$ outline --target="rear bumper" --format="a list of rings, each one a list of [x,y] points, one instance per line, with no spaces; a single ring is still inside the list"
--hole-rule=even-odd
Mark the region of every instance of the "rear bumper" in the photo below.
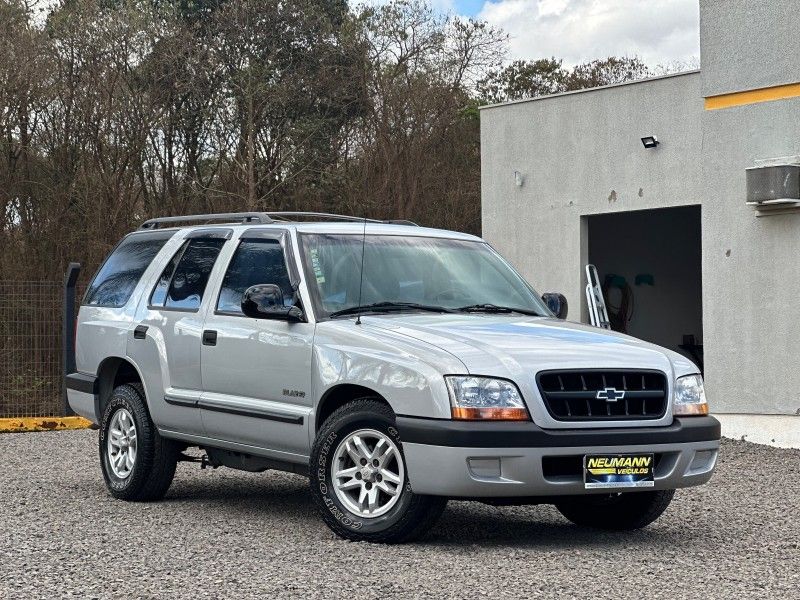
[[[652,453],[656,454],[655,489],[673,489],[703,484],[712,477],[719,449],[720,425],[713,417],[676,418],[671,426],[616,429],[544,430],[532,423],[479,423],[398,417],[397,421],[412,487],[416,493],[456,497],[497,497],[554,496],[605,492],[584,490],[582,460],[585,454]]]
[[[96,412],[97,407],[98,389],[98,377],[91,375],[77,372],[65,375],[65,383],[69,405],[75,413],[95,423],[99,423],[99,417]]]

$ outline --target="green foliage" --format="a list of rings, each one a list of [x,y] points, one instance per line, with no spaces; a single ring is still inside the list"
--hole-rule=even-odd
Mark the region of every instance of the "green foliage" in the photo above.
[[[501,69],[490,71],[479,84],[479,92],[484,102],[493,103],[516,100],[625,82],[650,76],[652,72],[639,58],[609,57],[578,65],[571,69],[564,67],[562,61],[554,58],[531,61],[515,61]]]
[[[482,99],[490,103],[495,103],[557,93],[566,90],[566,83],[569,73],[562,65],[562,61],[553,58],[532,61],[516,60],[505,67],[491,72],[479,83],[479,92]]]

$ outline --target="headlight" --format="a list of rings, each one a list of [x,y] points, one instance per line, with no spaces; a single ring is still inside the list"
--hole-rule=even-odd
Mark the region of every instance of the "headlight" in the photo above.
[[[461,376],[446,376],[446,382],[449,390],[452,418],[463,420],[529,420],[528,413],[519,391],[514,383],[505,380],[483,377]]]
[[[707,415],[709,410],[704,390],[703,381],[701,375],[689,375],[677,379],[674,392],[673,415],[678,416],[701,415]]]

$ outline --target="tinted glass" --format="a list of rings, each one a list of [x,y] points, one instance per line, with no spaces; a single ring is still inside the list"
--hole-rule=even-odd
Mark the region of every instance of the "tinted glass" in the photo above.
[[[108,258],[95,276],[84,298],[84,304],[106,307],[121,307],[127,303],[141,277],[156,255],[174,232],[134,233],[125,238],[116,248]]]
[[[165,306],[171,308],[189,310],[195,310],[199,308],[212,268],[226,239],[215,239],[200,238],[190,240],[175,269],[168,291]]]
[[[362,237],[355,235],[303,235],[302,240],[303,256],[310,287],[325,314],[358,306],[360,291],[362,305],[384,302],[416,303],[453,309],[476,304],[492,304],[522,309],[544,315],[549,314],[539,297],[509,265],[484,242],[436,238],[388,236],[367,236],[364,242],[364,263],[363,286],[361,282]]]
[[[150,302],[150,306],[163,306],[166,299],[167,291],[176,267],[177,263],[189,242],[186,241],[173,256],[162,273],[151,295]]]
[[[293,293],[283,251],[277,240],[246,240],[241,242],[232,259],[224,278],[217,306],[219,311],[237,313],[241,314],[241,300],[244,293],[250,286],[261,284],[274,284],[279,286],[284,294],[284,303],[291,306]]]

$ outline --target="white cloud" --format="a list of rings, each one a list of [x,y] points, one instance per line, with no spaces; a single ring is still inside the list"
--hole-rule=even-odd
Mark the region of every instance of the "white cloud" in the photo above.
[[[511,36],[509,58],[533,59],[553,56],[564,59],[565,64],[572,65],[607,56],[639,56],[649,67],[679,61],[690,61],[699,56],[699,7],[697,0],[488,0],[479,14],[479,18],[503,29]]]

